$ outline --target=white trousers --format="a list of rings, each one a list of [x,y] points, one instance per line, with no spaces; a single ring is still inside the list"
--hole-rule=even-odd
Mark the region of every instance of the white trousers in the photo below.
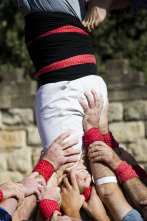
[[[106,85],[101,77],[92,75],[81,78],[71,81],[65,81],[53,83],[46,84],[40,87],[37,93],[35,103],[36,115],[36,119],[39,132],[42,144],[44,151],[48,148],[53,141],[62,133],[68,130],[72,131],[71,132],[71,136],[69,138],[75,137],[79,140],[78,144],[73,147],[75,148],[79,148],[83,149],[83,135],[84,133],[82,123],[84,113],[83,109],[79,103],[77,98],[82,98],[87,102],[84,94],[84,90],[90,92],[93,88],[99,95],[99,91],[103,95],[104,103],[103,110],[106,104],[107,98],[107,90]]]

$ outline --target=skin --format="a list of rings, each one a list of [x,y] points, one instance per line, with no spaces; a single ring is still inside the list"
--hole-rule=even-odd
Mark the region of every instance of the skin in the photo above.
[[[48,199],[56,201],[59,205],[61,201],[60,188],[58,187],[47,187],[46,189],[42,200],[44,199]],[[37,221],[43,221],[43,219],[39,210],[38,209],[37,218],[36,217]]]
[[[130,199],[136,208],[138,209],[145,219],[147,219],[147,205],[141,206],[140,202],[143,201],[145,201],[147,198],[147,187],[141,182],[139,178],[134,177],[134,178],[128,180],[122,183],[122,185],[124,188]],[[101,142],[96,142],[91,145],[90,144],[89,155],[91,162],[95,162],[100,161],[104,162],[113,170],[115,170],[122,161],[121,160],[115,152],[108,146],[105,143]],[[135,163],[134,159],[131,157],[129,162],[131,161],[133,165]],[[124,152],[126,157],[126,152],[123,151],[123,156],[124,158]],[[127,155],[128,158],[131,155]]]
[[[78,159],[77,155],[80,153],[80,148],[79,150],[77,149],[75,150],[71,147],[74,145],[78,143],[79,142],[75,139],[72,139],[68,141],[64,142],[65,139],[70,136],[70,132],[68,131],[59,136],[48,149],[41,158],[43,160],[45,160],[51,163],[56,171],[61,167],[69,163],[71,163],[71,165],[79,160]],[[24,202],[19,206],[14,215],[13,220],[17,221],[20,220],[26,220],[32,217],[37,205],[37,200],[36,195],[32,194],[34,195],[28,196],[30,197],[25,198]],[[35,178],[39,179],[43,179],[45,183],[46,182],[43,176],[41,174]]]
[[[25,191],[25,189],[22,184],[16,183],[14,183],[10,181],[11,182],[8,182],[4,184],[1,185],[0,188],[2,190],[3,194],[3,200],[10,199],[8,198],[13,198],[13,197],[17,199],[18,200],[18,204],[21,204],[24,199]]]
[[[84,202],[83,205],[83,207],[86,212],[89,216],[90,217],[97,221],[110,221],[109,217],[107,215],[103,205],[101,201],[96,192],[96,190],[94,186],[92,186],[92,189],[90,197],[88,202]]]
[[[96,189],[100,198],[102,201],[106,206],[115,220],[122,220],[123,218],[132,208],[127,202],[122,192],[117,183],[109,183],[105,184],[96,186]],[[88,103],[88,105],[83,102],[80,101],[81,104],[85,112],[84,121],[86,120],[88,122],[83,122],[83,125],[86,125],[85,130],[89,129],[96,126],[95,121],[97,122],[97,128],[99,127],[99,123],[101,115],[100,116],[101,113],[100,108],[102,111],[102,105],[101,104],[102,100],[98,97],[97,93],[93,90],[92,92],[93,96],[93,100],[87,93],[85,95],[87,99]],[[115,175],[112,170],[108,167],[106,163],[96,162],[94,162],[90,161],[91,168],[93,176],[95,180],[104,177],[111,176],[115,176]],[[97,113],[99,113],[100,114],[96,114],[96,110],[97,108]],[[95,120],[94,118],[95,115]]]
[[[110,168],[114,171],[122,161],[114,151],[102,141],[96,141],[89,146],[89,150],[88,153],[91,164],[91,165],[92,172],[95,180],[96,179],[103,177],[112,175],[111,173],[113,173],[114,177],[114,173],[109,171],[107,170]],[[127,212],[128,209],[128,212],[131,208],[127,203],[124,198],[117,184],[113,183],[112,184],[108,184],[97,186],[96,188],[102,201],[105,203],[115,220],[120,220],[124,217]],[[147,189],[144,185],[140,180],[140,179],[136,177],[126,181],[122,184],[126,192],[131,200],[135,206],[141,213],[144,217],[146,220],[147,218],[147,209],[145,204],[145,206],[141,206],[140,202],[146,200],[147,198]],[[122,159],[125,159],[124,158],[128,161],[133,165],[137,164],[136,163],[135,159],[124,151],[121,147],[119,153],[122,154]],[[95,108],[94,107],[98,104],[95,102],[96,98],[92,101],[90,98],[89,102],[90,104],[89,108],[92,113],[92,108],[94,108],[94,112],[95,112]],[[118,214],[118,206],[121,208],[123,207],[125,209],[119,212]],[[121,202],[115,202],[116,197],[117,198],[121,199]],[[112,188],[107,190],[102,189],[105,187]],[[90,115],[88,115],[88,123],[90,120]],[[88,112],[88,107],[86,107],[86,111]],[[92,117],[92,121],[90,122],[93,122],[93,114]],[[88,95],[86,99],[89,99]],[[122,207],[119,204],[121,204],[122,202]],[[107,164],[109,167],[108,169]],[[85,119],[87,119],[86,116]],[[118,195],[117,197],[115,196]],[[107,200],[104,199],[106,198]]]
[[[18,204],[18,201],[14,198],[10,198],[0,203],[0,207],[4,208],[11,216],[11,218],[14,214]]]
[[[54,211],[53,215],[52,216],[51,221],[76,221],[78,220],[67,216],[61,216],[61,213],[57,211]]]
[[[125,8],[130,6],[131,4],[130,0],[103,0],[90,0],[88,4],[88,9],[85,17],[83,21],[83,25],[87,28],[87,30],[89,33],[96,27],[104,21],[108,12],[108,11]]]
[[[62,187],[61,198],[61,207],[66,215],[76,219],[81,220],[80,214],[80,210],[83,204],[84,200],[85,199],[83,195],[80,195],[80,193],[78,185],[76,179],[75,173],[73,169],[71,169],[69,173],[70,175],[70,179],[71,183],[69,183],[69,181],[67,177],[64,178],[64,186]]]
[[[46,188],[46,184],[43,178],[38,178],[36,177],[40,174],[38,172],[34,172],[32,173],[27,177],[23,180],[18,183],[21,183],[25,188],[25,197],[27,197],[33,194],[35,194],[37,197],[38,201],[42,201],[41,200],[44,194],[44,189]]]
[[[113,0],[109,0],[105,1],[101,0],[90,0],[88,4],[88,9],[85,17],[82,23],[83,23],[83,24],[87,29],[87,30],[89,33],[96,27],[101,23],[103,22],[111,5]]]
[[[45,153],[41,158],[43,160],[49,161],[53,166],[55,170],[55,171],[59,169],[62,166],[67,163],[71,163],[79,161],[77,155],[80,154],[81,149],[74,149],[71,147],[75,145],[79,142],[78,141],[77,139],[72,139],[68,141],[64,142],[65,139],[70,136],[71,132],[69,131],[67,131],[59,136],[50,146]]]

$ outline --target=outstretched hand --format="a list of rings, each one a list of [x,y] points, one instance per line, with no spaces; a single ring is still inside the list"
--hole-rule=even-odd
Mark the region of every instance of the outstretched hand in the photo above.
[[[65,214],[71,217],[76,218],[80,218],[80,216],[79,212],[83,204],[84,200],[85,199],[83,195],[80,195],[79,187],[78,186],[75,175],[74,169],[71,169],[69,173],[70,174],[70,178],[71,184],[66,176],[64,179],[64,186],[62,187],[61,198],[61,206]]]
[[[92,96],[87,92],[84,93],[84,94],[88,102],[88,106],[83,99],[79,99],[79,102],[83,108],[85,113],[83,119],[83,126],[85,131],[89,130],[89,129],[94,127],[98,128],[99,127],[99,123],[100,117],[102,111],[103,105],[103,97],[100,93],[99,97],[95,90],[91,90],[91,92],[93,96],[93,99]]]
[[[54,141],[43,155],[41,158],[43,160],[49,161],[53,166],[55,170],[55,171],[59,169],[62,166],[67,163],[74,163],[78,161],[79,160],[78,155],[82,151],[79,149],[73,149],[73,146],[77,144],[78,142],[78,140],[77,139],[73,139],[66,141],[64,141],[65,139],[69,137],[71,133],[68,131],[62,134]]]

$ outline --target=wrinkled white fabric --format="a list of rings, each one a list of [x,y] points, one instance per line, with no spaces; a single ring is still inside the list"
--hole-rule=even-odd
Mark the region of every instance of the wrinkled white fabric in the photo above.
[[[36,114],[37,124],[43,147],[45,151],[56,138],[62,133],[70,129],[71,133],[70,138],[76,137],[80,142],[73,148],[81,148],[82,151],[83,143],[83,134],[84,134],[82,122],[84,113],[83,109],[79,103],[77,98],[83,98],[86,103],[86,99],[84,95],[84,91],[89,91],[91,94],[91,89],[93,89],[99,94],[100,92],[103,96],[104,102],[104,108],[106,104],[107,100],[107,90],[106,85],[102,78],[94,75],[91,75],[71,81],[64,81],[56,83],[52,83],[41,86],[37,93],[35,103]]]

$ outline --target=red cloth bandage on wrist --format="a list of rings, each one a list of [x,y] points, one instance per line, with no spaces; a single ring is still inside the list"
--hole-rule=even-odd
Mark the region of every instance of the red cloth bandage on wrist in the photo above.
[[[57,202],[53,200],[47,199],[45,199],[41,201],[39,205],[39,209],[41,213],[41,214],[45,220],[49,219],[54,211],[56,210],[60,212],[60,209]]]
[[[1,189],[0,191],[0,202],[4,201],[3,200],[3,193]]]
[[[104,141],[104,140],[98,128],[93,128],[89,129],[86,133],[85,131],[84,138],[85,146],[87,147],[92,143],[96,141]]]
[[[108,146],[113,148],[114,147],[119,147],[119,143],[115,140],[111,132],[104,134],[102,134],[104,141]]]
[[[92,187],[90,185],[89,188],[85,190],[83,194],[85,198],[85,200],[87,203],[90,197]]]
[[[137,165],[133,165],[132,167],[135,171],[139,177],[140,179],[144,179],[147,178],[147,172],[141,167],[139,166],[141,165],[135,164]]]
[[[37,172],[39,173],[44,177],[46,181],[48,181],[50,177],[51,177],[54,172],[54,168],[51,163],[48,163],[50,162],[44,160],[40,160],[34,168],[32,172],[38,171]]]
[[[133,170],[131,166],[124,161],[122,161],[119,165],[114,171],[120,183],[122,183],[132,178],[137,177],[138,177],[138,176],[134,170]]]

